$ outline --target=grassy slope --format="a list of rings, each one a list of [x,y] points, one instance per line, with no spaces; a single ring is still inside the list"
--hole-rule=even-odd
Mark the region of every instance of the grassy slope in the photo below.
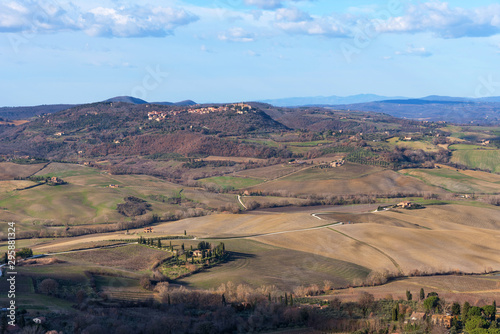
[[[418,178],[430,185],[437,186],[452,192],[465,193],[496,193],[500,191],[500,176],[493,174],[477,171],[465,171],[453,169],[445,166],[441,166],[437,169],[410,169],[402,170],[401,173]]]
[[[49,224],[63,225],[67,223],[71,225],[94,224],[122,221],[130,219],[119,214],[116,210],[117,203],[122,203],[124,197],[131,196],[142,198],[151,204],[152,213],[158,213],[173,212],[181,207],[150,199],[150,195],[172,196],[180,191],[183,187],[150,176],[138,175],[111,175],[103,173],[96,169],[76,165],[53,163],[41,171],[37,175],[62,177],[68,184],[56,186],[42,185],[34,188],[21,191],[14,191],[15,188],[35,184],[28,181],[2,181],[0,195],[0,221],[15,221],[26,230],[40,230],[43,224]],[[205,192],[201,192],[193,188],[185,188],[183,196],[210,206],[216,206],[230,202],[236,203],[236,196],[224,195],[216,195]],[[118,184],[121,188],[109,188],[109,184]],[[2,232],[6,226],[1,226]]]
[[[203,272],[181,280],[181,282],[192,286],[204,288],[213,288],[230,281],[236,284],[245,283],[257,287],[263,285],[275,285],[279,288],[290,290],[299,285],[317,284],[322,286],[324,280],[331,280],[335,286],[343,286],[357,278],[363,279],[369,273],[368,269],[354,264],[339,260],[334,260],[328,257],[267,245],[251,240],[225,240],[226,249],[231,250],[232,258],[230,262],[207,270]]]
[[[281,190],[301,194],[319,194],[340,195],[347,194],[352,195],[357,194],[390,193],[394,191],[413,192],[442,192],[441,189],[428,185],[421,181],[415,178],[401,175],[395,172],[376,167],[348,163],[340,167],[327,169],[311,168],[280,179],[268,182],[250,188],[256,191],[277,191]]]
[[[463,149],[454,151],[452,157],[451,161],[457,163],[465,165],[471,168],[477,168],[490,170],[497,173],[500,173],[500,150],[482,150],[474,149],[468,150]]]
[[[235,189],[247,188],[261,183],[263,181],[257,179],[249,178],[238,177],[228,176],[221,176],[217,177],[212,177],[198,180],[203,183],[208,184],[212,183],[222,187],[231,187]]]
[[[394,146],[399,146],[413,149],[418,150],[420,149],[429,152],[434,152],[439,150],[439,147],[429,142],[425,141],[400,141],[398,137],[393,137],[386,141],[389,143]]]

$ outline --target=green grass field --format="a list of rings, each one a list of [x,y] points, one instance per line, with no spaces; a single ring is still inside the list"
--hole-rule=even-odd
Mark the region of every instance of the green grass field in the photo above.
[[[463,149],[461,150],[454,151],[451,161],[457,163],[465,165],[471,168],[479,168],[485,170],[489,170],[496,173],[500,173],[500,150],[497,149],[493,150],[469,150]]]
[[[430,169],[406,169],[401,171],[403,174],[415,177],[430,185],[439,187],[451,192],[464,193],[496,193],[500,191],[500,185],[498,182],[500,178],[495,178],[495,175],[489,175],[483,172],[455,170],[451,168],[447,168],[443,166],[442,168]]]
[[[398,137],[393,137],[386,141],[394,146],[398,146],[405,147],[417,150],[420,149],[426,151],[438,151],[439,147],[429,142],[425,141],[400,141]]]
[[[12,180],[0,182],[0,221],[16,221],[20,229],[27,232],[39,232],[47,228],[63,230],[67,226],[88,225],[112,223],[131,220],[116,211],[118,203],[123,203],[125,197],[132,196],[144,199],[152,205],[149,214],[157,214],[161,216],[166,213],[186,210],[197,207],[198,203],[202,203],[210,208],[237,201],[234,196],[214,194],[194,188],[184,187],[154,177],[142,175],[110,175],[97,169],[73,164],[52,163],[38,173],[44,176],[58,176],[68,183],[57,186],[41,185],[34,188],[18,191],[14,189],[36,184],[29,181],[18,181]],[[170,198],[182,190],[185,201],[180,205],[154,200],[152,194]],[[256,184],[254,179],[241,179],[242,183],[236,186],[241,187]],[[6,225],[0,223],[0,232],[6,231]],[[120,188],[110,188],[109,184],[117,184]],[[229,179],[221,182],[232,183]],[[240,177],[234,179],[240,182]],[[188,202],[189,206],[182,206]]]
[[[252,178],[237,177],[229,176],[221,176],[217,177],[212,177],[199,180],[201,182],[207,184],[212,183],[224,188],[229,188],[240,189],[249,187],[254,186],[263,182],[264,181]]]
[[[344,286],[356,279],[364,279],[371,270],[355,264],[322,256],[318,254],[312,254],[268,245],[252,240],[222,240],[231,254],[231,260],[225,263],[180,280],[180,282],[192,287],[205,288],[216,288],[222,284],[230,281],[236,284],[246,284],[256,287],[263,285],[275,285],[281,289],[289,290],[300,285],[318,284],[322,286],[324,280],[331,280],[335,286]],[[217,244],[219,240],[214,240],[210,242]]]
[[[449,146],[449,149],[453,151],[462,150],[494,150],[494,148],[486,146],[477,145],[461,144],[454,144]]]

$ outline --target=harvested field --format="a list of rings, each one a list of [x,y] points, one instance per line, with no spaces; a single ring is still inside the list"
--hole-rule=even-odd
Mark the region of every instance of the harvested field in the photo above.
[[[275,285],[279,288],[289,290],[299,285],[306,284],[317,284],[322,286],[324,280],[331,280],[334,286],[344,286],[356,279],[363,279],[368,275],[369,270],[358,265],[318,255],[287,249],[279,248],[249,240],[223,240],[227,248],[231,253],[231,260],[227,263],[214,267],[192,276],[183,279],[179,282],[195,287],[208,288],[216,288],[221,284],[230,281],[236,284],[244,283],[256,287],[263,285]]]
[[[9,162],[0,162],[0,180],[12,180],[16,178],[24,178],[32,175],[36,173],[43,168],[47,164],[17,164]]]
[[[344,301],[357,301],[361,292],[367,292],[373,294],[377,300],[390,296],[395,299],[406,300],[406,290],[408,290],[413,294],[413,298],[417,300],[420,288],[424,288],[425,293],[436,292],[448,302],[458,302],[462,305],[465,301],[469,301],[472,305],[481,306],[485,304],[491,304],[493,300],[498,300],[500,297],[500,275],[441,275],[437,276],[413,277],[394,280],[383,286],[355,288],[333,291],[330,295],[316,297],[322,300],[330,300],[337,297]]]
[[[128,270],[139,271],[149,270],[154,263],[170,256],[169,252],[154,249],[141,245],[130,245],[121,247],[103,249],[56,255],[55,257],[64,261],[103,266],[120,268]]]
[[[188,234],[197,236],[199,238],[213,238],[250,236],[260,234],[272,233],[285,231],[311,228],[328,224],[328,222],[322,222],[306,213],[288,214],[258,215],[247,214],[241,215],[223,214],[194,218],[190,218],[174,222],[158,224],[155,228],[154,233],[172,235],[182,235],[185,229]]]
[[[204,161],[231,161],[239,163],[247,163],[251,162],[258,163],[265,163],[266,159],[253,158],[241,157],[233,157],[213,156],[208,156],[207,158],[203,158]]]
[[[299,171],[305,167],[301,166],[286,164],[281,164],[279,165],[269,166],[260,168],[250,169],[245,170],[235,173],[235,175],[243,177],[247,177],[261,179],[266,181],[271,180],[278,178],[283,177],[292,173]]]
[[[7,180],[5,181],[0,181],[0,193],[5,193],[13,191],[17,189],[22,189],[35,185],[36,183],[31,181],[23,180]]]
[[[442,189],[426,184],[418,179],[397,173],[393,171],[372,167],[364,168],[364,166],[358,167],[355,164],[353,169],[351,166],[345,166],[329,169],[309,169],[281,179],[264,183],[250,188],[252,191],[275,192],[282,191],[297,194],[351,195],[362,194],[385,194],[392,193],[396,191],[406,193],[419,193],[424,192],[443,193]]]

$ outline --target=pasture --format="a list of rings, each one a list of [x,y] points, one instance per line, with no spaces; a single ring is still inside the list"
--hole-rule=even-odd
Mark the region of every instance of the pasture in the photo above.
[[[318,168],[309,168],[284,177],[257,185],[249,188],[251,191],[274,192],[283,192],[297,194],[347,195],[368,194],[387,194],[396,191],[407,193],[429,192],[442,193],[442,189],[424,183],[416,178],[405,175],[402,175],[390,170],[385,170],[379,167],[359,165],[357,164],[347,163],[342,167],[322,169]]]
[[[218,186],[223,188],[236,189],[247,188],[261,183],[263,181],[256,179],[252,178],[248,178],[229,176],[219,176],[217,177],[212,177],[199,180],[202,184],[214,184]]]
[[[447,191],[459,193],[496,193],[500,192],[500,176],[493,174],[479,171],[463,170],[459,170],[438,164],[438,168],[430,169],[404,169],[399,172],[402,174],[415,177],[430,185],[439,187]]]
[[[411,141],[401,140],[400,141],[398,137],[394,137],[387,140],[388,143],[394,146],[406,147],[407,148],[418,150],[423,150],[429,152],[434,152],[439,150],[439,147],[435,145],[428,141],[421,140],[417,141]]]
[[[485,170],[489,170],[496,173],[500,173],[500,150],[496,149],[470,149],[472,150],[465,149],[461,149],[453,152],[451,162],[452,162],[464,165],[470,168],[477,168]]]
[[[198,207],[198,203],[211,207],[216,207],[230,203],[236,203],[236,196],[224,194],[214,194],[194,188],[184,187],[154,177],[141,175],[110,175],[93,168],[72,164],[52,163],[38,172],[38,176],[56,176],[62,178],[67,184],[55,186],[43,185],[19,191],[14,190],[24,188],[36,184],[30,181],[0,181],[0,221],[16,221],[23,231],[30,231],[38,233],[45,229],[57,229],[61,231],[68,226],[104,224],[131,220],[116,211],[118,203],[123,203],[125,197],[132,196],[146,200],[151,206],[149,213],[161,215],[165,213],[181,212]],[[183,189],[181,205],[160,201],[155,198],[178,196]],[[109,188],[111,184],[118,185],[118,188]],[[6,226],[1,226],[0,231],[4,231]]]

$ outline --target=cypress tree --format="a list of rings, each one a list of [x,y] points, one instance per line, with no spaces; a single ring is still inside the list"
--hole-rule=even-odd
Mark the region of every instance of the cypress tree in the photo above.
[[[425,293],[423,288],[421,288],[420,293],[420,300],[426,299],[425,298]]]
[[[222,305],[226,306],[224,305],[226,305],[226,301],[225,296],[226,295],[222,294]]]
[[[468,314],[470,307],[470,306],[469,302],[466,301],[463,306],[462,309],[461,317],[462,322],[466,323],[465,322],[468,318]]]
[[[408,289],[406,292],[407,300],[410,301],[412,300],[412,295],[410,291]]]
[[[285,305],[288,305],[288,297],[286,291],[285,294]]]
[[[161,241],[161,239],[158,239],[158,248],[162,248]]]
[[[398,321],[399,315],[398,305],[397,305],[393,308],[392,313],[392,321]]]
[[[290,305],[293,306],[293,296],[294,295],[290,294]]]

